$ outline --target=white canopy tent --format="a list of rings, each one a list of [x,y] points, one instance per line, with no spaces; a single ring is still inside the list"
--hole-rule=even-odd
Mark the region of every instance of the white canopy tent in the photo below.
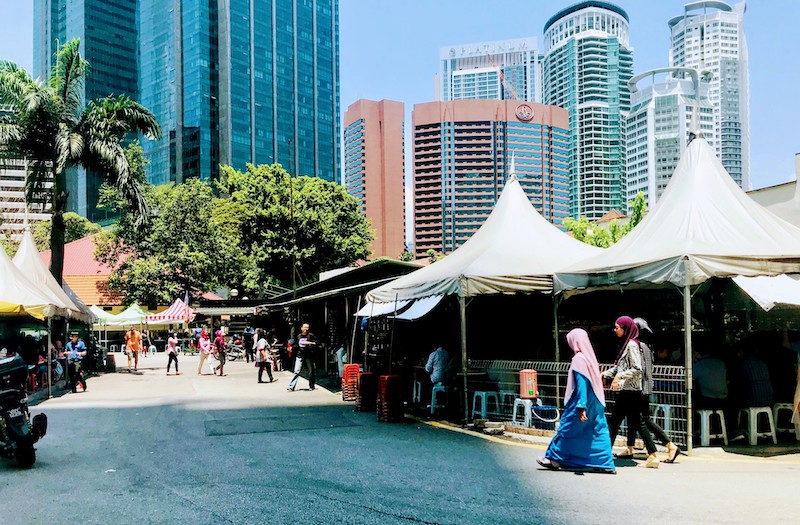
[[[542,217],[533,206],[515,176],[512,161],[511,174],[492,212],[481,227],[463,245],[443,259],[369,291],[364,311],[369,311],[370,304],[395,303],[449,295],[458,295],[460,309],[462,366],[464,374],[465,407],[467,407],[467,389],[466,298],[482,295],[538,292],[548,294],[553,291],[553,274],[571,263],[596,255],[601,249],[582,243],[569,236]],[[438,304],[436,300],[425,302],[431,308]],[[413,303],[409,310],[416,310]]]
[[[758,276],[800,273],[800,229],[778,217],[752,200],[731,179],[712,149],[704,139],[696,138],[688,146],[677,166],[670,182],[654,209],[622,240],[594,257],[557,272],[554,284],[556,291],[569,295],[590,288],[618,287],[627,285],[648,286],[671,284],[683,290],[688,426],[692,424],[691,395],[692,368],[691,323],[691,288],[713,277]],[[687,444],[691,450],[691,433]]]
[[[103,323],[106,326],[122,326],[140,324],[145,324],[148,312],[144,310],[137,304],[133,304],[119,314],[108,316]]]
[[[53,306],[51,313],[63,317],[77,320],[88,324],[93,321],[93,315],[88,311],[82,310],[67,294],[57,282],[45,265],[40,257],[30,230],[26,229],[13,260],[14,264],[39,291],[48,298]]]
[[[54,301],[52,297],[30,281],[8,256],[4,249],[0,249],[0,303],[0,315],[29,315],[40,320],[53,315],[58,315],[58,310],[64,307],[62,303]]]

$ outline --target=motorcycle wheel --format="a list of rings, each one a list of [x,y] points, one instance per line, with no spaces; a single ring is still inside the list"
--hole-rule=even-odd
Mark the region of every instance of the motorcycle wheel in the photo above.
[[[32,445],[30,446],[16,449],[14,452],[14,456],[17,463],[20,468],[32,468],[35,463],[36,459],[36,454],[35,449]]]

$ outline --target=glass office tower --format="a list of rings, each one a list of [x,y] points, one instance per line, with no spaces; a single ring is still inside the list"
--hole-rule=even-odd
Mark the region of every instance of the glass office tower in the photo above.
[[[154,113],[162,129],[162,138],[156,141],[142,140],[142,146],[149,161],[148,178],[156,184],[196,177],[205,180],[217,178],[220,164],[229,164],[238,169],[245,169],[247,163],[280,163],[294,175],[317,176],[330,181],[339,179],[338,0],[88,0],[35,0],[34,71],[48,72],[56,42],[75,37],[81,38],[84,53],[92,68],[87,85],[87,99],[123,93],[133,97]],[[92,218],[97,194],[94,178],[77,173],[69,181],[71,194],[84,196],[81,202],[70,203],[70,208]]]
[[[85,101],[101,98],[110,95],[125,95],[138,99],[136,11],[136,0],[117,0],[110,2],[103,0],[36,0],[34,7],[34,75],[45,80],[54,62],[57,42],[63,43],[74,38],[81,39],[81,54],[89,63],[84,92]],[[99,174],[87,173],[81,169],[74,169],[67,172],[67,183],[69,191],[68,208],[96,222],[105,218],[105,214],[96,209],[98,191],[102,178]]]
[[[632,50],[629,44],[628,16],[622,9],[610,3],[598,1],[583,1],[557,13],[544,25],[543,102],[565,108],[569,111],[570,133],[570,215],[575,218],[585,216],[591,220],[598,219],[612,209],[622,210],[626,205],[624,201],[625,153],[624,120],[630,106],[630,95],[627,83],[632,76],[633,68]]]

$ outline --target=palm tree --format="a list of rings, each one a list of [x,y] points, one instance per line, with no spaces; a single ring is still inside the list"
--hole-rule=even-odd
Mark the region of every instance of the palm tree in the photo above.
[[[160,137],[160,129],[154,116],[149,110],[125,96],[111,96],[83,105],[84,85],[88,63],[80,56],[78,39],[73,39],[59,49],[47,84],[41,83],[13,62],[0,61],[0,156],[27,160],[26,192],[29,200],[36,196],[44,196],[52,212],[51,247],[51,272],[58,282],[62,282],[65,230],[64,214],[68,195],[65,169],[73,167],[82,167],[99,173],[117,187],[139,222],[147,220],[147,210],[140,184],[130,173],[122,144],[127,135],[140,133],[151,139]]]

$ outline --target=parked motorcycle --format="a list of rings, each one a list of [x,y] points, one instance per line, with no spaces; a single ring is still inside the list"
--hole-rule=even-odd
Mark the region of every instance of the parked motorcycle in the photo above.
[[[36,460],[35,443],[45,435],[47,430],[47,418],[45,414],[39,414],[31,418],[27,403],[28,398],[24,388],[28,375],[28,368],[25,362],[19,356],[10,358],[0,359],[0,455],[14,458],[19,466],[23,468],[31,468]]]
[[[226,346],[226,352],[225,350],[226,359],[233,361],[245,357],[245,349],[240,339],[234,337]]]

